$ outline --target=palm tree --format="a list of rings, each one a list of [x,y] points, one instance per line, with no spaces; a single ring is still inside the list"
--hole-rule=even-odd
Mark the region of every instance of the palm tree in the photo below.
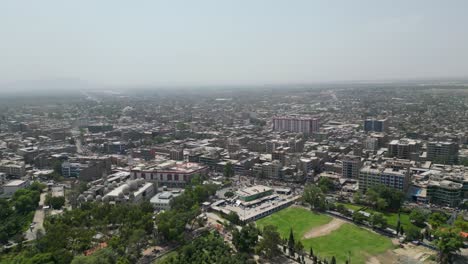
[[[290,229],[290,233],[288,241],[288,247],[290,255],[293,255],[294,253],[295,243],[294,236],[292,228]]]

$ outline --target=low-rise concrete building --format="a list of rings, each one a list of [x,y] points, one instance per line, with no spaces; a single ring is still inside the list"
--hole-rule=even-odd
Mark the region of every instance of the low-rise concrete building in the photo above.
[[[17,191],[20,189],[21,189],[25,188],[29,186],[29,182],[28,181],[18,180],[14,180],[7,183],[3,186],[3,191],[5,196],[10,197]]]
[[[159,193],[154,196],[150,199],[150,202],[156,210],[167,210],[171,209],[171,201],[176,197],[182,194],[181,193],[180,191],[165,191],[160,193]]]

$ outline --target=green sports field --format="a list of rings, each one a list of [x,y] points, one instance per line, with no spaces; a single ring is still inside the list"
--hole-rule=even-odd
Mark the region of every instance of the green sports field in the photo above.
[[[371,256],[380,254],[393,247],[391,240],[388,238],[359,227],[352,224],[346,223],[329,234],[324,236],[307,239],[302,239],[307,254],[312,246],[315,254],[321,258],[325,257],[329,259],[334,255],[339,263],[344,263],[348,256],[351,258],[351,263],[365,263],[365,260]],[[295,238],[302,238],[305,233],[312,228],[320,226],[329,222],[333,219],[326,215],[314,213],[304,208],[300,208],[290,207],[257,221],[257,224],[260,228],[266,225],[272,225],[277,226],[279,231],[283,238],[288,238],[290,227],[293,227]]]
[[[329,235],[303,240],[302,241],[307,253],[311,246],[315,253],[321,258],[325,257],[329,259],[333,256],[335,256],[338,262],[344,263],[349,254],[352,263],[365,263],[366,259],[371,256],[383,253],[389,249],[393,248],[392,241],[388,238],[348,223],[342,225],[339,229],[332,231]]]
[[[261,219],[256,222],[257,225],[260,229],[267,225],[272,225],[277,226],[280,233],[282,237],[288,238],[291,227],[296,238],[300,238],[309,230],[315,227],[320,226],[326,224],[332,220],[332,217],[322,214],[318,214],[306,209],[297,207],[289,207],[271,215]]]

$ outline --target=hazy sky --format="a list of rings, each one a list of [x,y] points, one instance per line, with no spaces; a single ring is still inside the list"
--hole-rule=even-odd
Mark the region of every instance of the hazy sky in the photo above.
[[[295,0],[237,0],[135,1],[101,0],[53,1],[49,0],[35,1],[0,0],[0,83],[28,80],[43,80],[69,78],[109,85],[168,85],[295,83],[348,80],[367,80],[448,77],[468,77],[468,0],[401,0],[370,0],[366,1],[354,0],[333,1]]]

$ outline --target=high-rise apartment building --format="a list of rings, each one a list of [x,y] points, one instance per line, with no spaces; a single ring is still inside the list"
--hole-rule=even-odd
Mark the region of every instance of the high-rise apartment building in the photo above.
[[[299,133],[310,134],[319,130],[319,119],[314,117],[294,116],[289,116],[285,117],[273,117],[273,130],[281,132],[286,131]]]
[[[361,168],[361,161],[360,157],[356,156],[354,156],[348,155],[350,156],[345,156],[343,160],[342,161],[342,176],[345,178],[352,178],[357,179],[359,176],[359,172]]]
[[[364,144],[363,145],[365,150],[369,150],[374,151],[378,149],[378,138],[368,137],[364,140]]]
[[[454,164],[458,162],[458,155],[459,147],[457,143],[453,142],[428,142],[427,145],[427,159],[436,163],[447,164]]]
[[[419,156],[420,144],[416,140],[408,139],[402,139],[398,140],[392,140],[388,145],[388,156],[391,157],[396,157],[400,159],[411,159],[412,155],[410,154],[414,154],[418,156]]]
[[[366,119],[364,122],[364,131],[367,132],[372,132],[370,131],[379,132],[386,132],[388,129],[388,119],[386,118],[384,119],[378,119],[380,120],[374,119]]]

